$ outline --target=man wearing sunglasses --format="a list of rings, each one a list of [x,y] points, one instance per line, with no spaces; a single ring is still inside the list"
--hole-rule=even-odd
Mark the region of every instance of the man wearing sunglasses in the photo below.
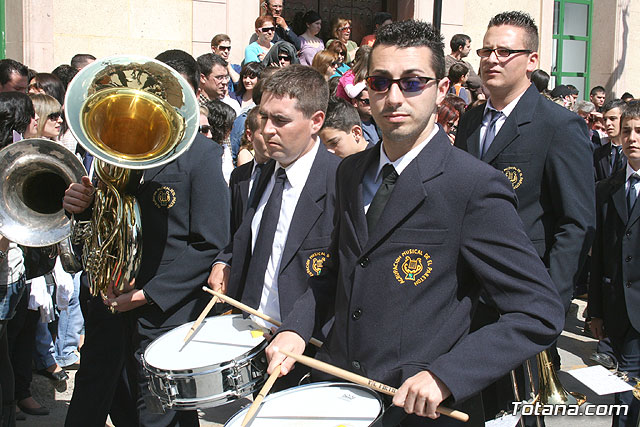
[[[538,67],[538,30],[531,16],[521,12],[504,12],[492,18],[483,40],[483,47],[479,49],[481,78],[491,93],[488,102],[467,112],[460,120],[455,145],[503,172],[509,178],[518,198],[518,212],[528,236],[533,243],[538,255],[543,261],[561,297],[560,301],[567,311],[570,305],[574,285],[589,249],[595,223],[595,204],[592,156],[586,124],[579,116],[544,98],[530,82],[528,75]],[[498,318],[498,313],[481,305],[479,311],[483,316],[476,319],[480,325],[493,322]],[[555,362],[559,369],[559,357]],[[496,410],[507,409],[499,406]]]
[[[274,17],[275,25],[275,33],[272,41],[275,43],[282,40],[286,41],[294,45],[297,52],[301,49],[300,40],[298,36],[288,25],[283,16],[283,0],[267,0],[261,3],[266,16]],[[250,39],[250,43],[256,41],[258,37],[254,34]]]
[[[239,64],[232,64],[230,60],[231,46],[231,40],[229,36],[221,33],[214,36],[211,41],[211,48],[213,53],[221,57],[228,63],[227,67],[228,73],[230,79],[228,85],[228,91],[230,95],[234,93],[234,84],[239,82],[241,67]]]
[[[269,373],[279,365],[285,376],[294,362],[277,351],[281,349],[300,354],[314,329],[314,319],[335,316],[334,324],[316,358],[399,389],[385,415],[385,425],[419,426],[434,425],[462,425],[435,413],[438,405],[457,407],[471,413],[470,425],[485,425],[477,394],[487,385],[551,343],[561,332],[565,317],[558,296],[517,215],[515,194],[505,175],[451,146],[448,136],[435,123],[437,108],[447,94],[448,80],[444,78],[444,52],[441,34],[429,24],[417,21],[403,21],[380,28],[369,59],[367,80],[372,114],[383,134],[381,144],[343,159],[336,176],[336,224],[321,275],[309,279],[309,290],[298,300],[268,348]],[[481,292],[505,315],[490,327],[469,333],[471,315]],[[326,379],[321,373],[313,379]]]

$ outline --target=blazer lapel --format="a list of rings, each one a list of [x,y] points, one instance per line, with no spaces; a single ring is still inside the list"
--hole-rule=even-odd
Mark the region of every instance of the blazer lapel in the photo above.
[[[284,249],[280,266],[280,272],[282,272],[294,257],[298,250],[318,219],[323,214],[322,201],[326,196],[326,176],[325,159],[333,154],[328,153],[322,144],[320,145],[310,171],[309,176],[301,193],[291,221],[291,227],[288,234]]]
[[[478,107],[476,117],[471,118],[472,122],[470,126],[471,129],[475,129],[473,133],[471,133],[467,140],[467,144],[466,151],[470,154],[477,158],[480,158],[480,133],[482,125],[482,121],[484,109]]]
[[[363,253],[368,253],[374,248],[402,221],[424,202],[427,196],[426,190],[423,184],[439,175],[443,172],[445,160],[449,150],[453,149],[447,137],[441,129],[421,152],[406,168],[400,175],[378,222],[373,230],[369,230],[369,236]]]
[[[355,166],[351,176],[347,181],[344,192],[348,195],[354,195],[354,197],[348,197],[346,211],[352,223],[356,233],[360,251],[365,247],[368,239],[368,229],[364,210],[363,191],[363,182],[364,176],[368,169],[373,164],[377,165],[379,161],[380,145],[381,141],[371,149],[366,151],[364,156],[361,156]]]
[[[628,222],[627,204],[625,186],[625,179],[626,173],[624,169],[622,169],[615,174],[615,176],[611,182],[612,190],[612,197],[613,203],[617,212],[621,219],[623,224],[627,224]]]
[[[522,96],[514,109],[506,120],[482,159],[485,163],[491,163],[498,155],[501,152],[515,140],[519,137],[519,126],[531,122],[533,114],[541,96],[532,84]]]

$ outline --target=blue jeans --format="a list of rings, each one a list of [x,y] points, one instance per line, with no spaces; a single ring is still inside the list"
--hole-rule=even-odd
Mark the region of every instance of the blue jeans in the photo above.
[[[74,291],[66,310],[60,310],[58,324],[58,335],[55,344],[55,359],[62,368],[78,362],[79,358],[77,353],[80,336],[83,332],[84,326],[84,319],[81,311],[79,299],[80,287],[80,273],[73,274],[74,286]]]
[[[55,350],[52,337],[47,323],[43,323],[38,319],[35,332],[35,338],[34,359],[36,370],[42,370],[48,368],[56,363],[54,356]]]
[[[26,283],[24,275],[17,281],[5,286],[0,285],[0,320],[11,320],[14,316],[16,307],[21,298],[25,288]]]

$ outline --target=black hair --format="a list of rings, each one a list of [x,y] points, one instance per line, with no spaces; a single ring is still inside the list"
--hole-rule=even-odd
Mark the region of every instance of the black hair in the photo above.
[[[96,57],[90,54],[77,54],[72,57],[72,58],[70,63],[73,68],[80,69],[87,65],[88,61],[95,61]]]
[[[383,24],[384,22],[388,20],[392,20],[392,15],[387,12],[383,11],[381,12],[377,12],[374,16],[374,21],[373,19],[374,24],[379,26]]]
[[[280,67],[274,66],[268,66],[261,71],[260,77],[255,87],[252,94],[252,99],[256,106],[260,104],[262,95],[263,86],[265,79],[269,77],[273,74],[280,69]]]
[[[66,64],[62,64],[55,68],[51,73],[60,79],[66,89],[71,81],[79,71],[77,68],[71,66]]]
[[[469,70],[467,66],[461,63],[453,63],[449,70],[448,77],[451,83],[455,84],[460,82],[461,78],[468,74]]]
[[[2,59],[0,62],[0,84],[4,85],[8,83],[11,79],[11,74],[15,72],[21,75],[21,76],[28,77],[28,67],[12,59]]]
[[[331,97],[328,104],[325,120],[322,129],[331,128],[349,133],[355,125],[361,126],[361,121],[357,109],[343,98],[335,97]]]
[[[197,58],[197,63],[200,69],[200,73],[204,74],[207,78],[211,73],[212,68],[216,65],[220,65],[225,68],[228,66],[228,62],[220,56],[216,54],[211,53],[207,53],[202,55]]]
[[[617,108],[621,110],[623,110],[626,105],[625,101],[622,101],[624,100],[617,98],[619,99],[614,99],[607,102],[603,105],[602,112],[605,113],[610,110]]]
[[[450,43],[450,47],[452,51],[453,52],[457,52],[460,47],[464,48],[466,45],[466,43],[471,41],[471,39],[468,35],[464,34],[456,34],[451,38]]]
[[[194,90],[195,93],[199,86],[200,77],[198,64],[193,56],[182,50],[174,49],[165,51],[159,54],[155,59],[166,64],[184,77]]]
[[[221,145],[229,135],[233,126],[233,123],[236,118],[236,114],[232,107],[219,100],[208,100],[204,105],[209,111],[208,122],[211,127],[211,131],[212,135],[211,139]]]
[[[380,28],[376,34],[376,41],[374,44],[373,49],[380,45],[396,46],[400,48],[417,47],[428,47],[431,51],[431,64],[437,79],[442,79],[445,75],[444,46],[440,32],[432,25],[422,21],[410,20],[399,22],[395,22]]]
[[[294,16],[292,24],[292,28],[297,35],[300,35],[307,31],[307,26],[319,20],[323,20],[319,13],[313,10],[309,10],[304,13],[298,11]]]
[[[574,85],[570,84],[567,85],[567,87],[570,91],[570,95],[576,96],[579,95],[579,91]]]
[[[236,92],[238,94],[243,94],[246,90],[245,86],[244,88],[243,78],[247,76],[251,78],[256,78],[260,79],[261,74],[265,67],[261,63],[257,62],[251,62],[243,64],[241,71]]]
[[[329,90],[324,77],[317,71],[310,67],[298,64],[292,64],[292,65],[282,68],[266,79],[262,88],[263,93],[269,92],[277,96],[287,96],[296,100],[296,106],[298,110],[302,112],[305,118],[309,118],[318,111],[326,112],[329,95]]]
[[[604,87],[602,86],[596,86],[592,88],[590,92],[590,96],[592,96],[596,94],[597,93],[602,92],[606,93],[606,91]]]
[[[548,89],[548,85],[550,80],[550,75],[544,71],[540,69],[535,69],[531,74],[531,78],[530,78],[532,82],[536,87],[539,92],[542,93]]]
[[[622,94],[621,98],[622,100],[629,99],[634,99],[634,97],[631,93],[627,92],[626,92]]]
[[[532,17],[527,13],[519,11],[509,11],[498,14],[492,17],[489,23],[488,28],[496,26],[507,25],[513,26],[524,29],[526,33],[526,36],[524,40],[524,47],[532,51],[538,51],[539,40],[538,29]]]
[[[26,93],[16,92],[5,92],[0,94],[0,149],[13,142],[13,131],[23,134],[26,130],[32,118],[36,117],[32,101]]]
[[[39,73],[34,76],[33,80],[35,80],[34,84],[35,88],[39,89],[44,91],[44,93],[54,98],[62,105],[64,104],[64,100],[66,88],[63,82],[55,75],[51,73]]]
[[[640,101],[635,101],[635,100],[627,103],[623,108],[620,120],[621,124],[625,119],[640,119]]]

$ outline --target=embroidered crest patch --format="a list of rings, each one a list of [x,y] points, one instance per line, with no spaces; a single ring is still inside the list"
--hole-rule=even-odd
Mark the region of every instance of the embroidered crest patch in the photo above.
[[[316,276],[320,274],[322,269],[325,262],[331,256],[327,252],[322,251],[316,252],[310,255],[306,262],[306,271],[309,276]]]
[[[157,208],[165,208],[169,209],[175,205],[176,199],[175,190],[167,186],[163,186],[155,190],[152,198],[154,203]]]
[[[513,188],[516,189],[522,184],[523,180],[523,175],[522,170],[514,166],[510,166],[502,170],[511,183]]]
[[[428,278],[432,271],[432,267],[433,261],[430,255],[419,249],[407,249],[400,254],[395,260],[393,264],[393,270],[394,276],[399,283],[411,282],[416,286],[423,282]]]

